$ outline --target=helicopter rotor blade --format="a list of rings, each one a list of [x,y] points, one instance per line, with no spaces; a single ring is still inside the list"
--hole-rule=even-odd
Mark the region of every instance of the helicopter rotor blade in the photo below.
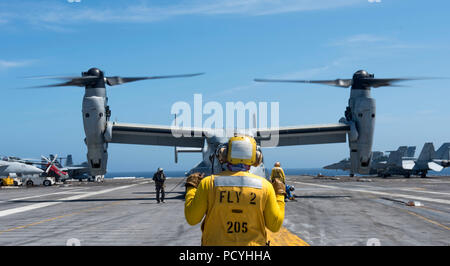
[[[112,86],[119,85],[125,83],[143,80],[155,79],[172,78],[191,77],[201,75],[205,73],[195,73],[193,74],[188,74],[174,75],[158,76],[138,77],[119,77],[121,76],[106,77],[106,81],[108,85]]]
[[[351,79],[346,79],[326,80],[295,80],[275,79],[254,79],[254,81],[259,82],[276,82],[297,83],[302,83],[317,84],[328,85],[332,86],[348,88],[349,87],[353,84],[353,80]]]
[[[383,87],[401,87],[401,85],[397,85],[396,83],[406,81],[413,80],[417,80],[424,79],[426,78],[393,78],[385,79],[371,78],[369,79],[360,79],[361,82],[366,85],[374,88]]]
[[[320,84],[347,88],[353,85],[357,85],[358,84],[367,87],[371,87],[375,88],[382,87],[403,87],[397,84],[399,82],[414,80],[438,79],[439,78],[420,77],[418,78],[388,78],[384,79],[376,78],[367,78],[347,79],[325,80],[293,80],[271,79],[255,79],[255,81],[260,82],[280,82],[299,83]]]
[[[58,154],[56,154],[53,159],[52,162],[52,164],[57,160]]]
[[[47,158],[46,157],[41,155],[41,158],[48,162],[48,165],[45,171],[45,173],[49,174],[47,173],[49,172],[52,165],[51,161]]]
[[[46,85],[30,87],[31,88],[40,88],[59,87],[72,86],[83,87],[88,85],[98,80],[100,78],[96,76],[71,77],[60,77],[53,76],[48,78],[54,79],[67,80],[68,81],[60,83],[54,84]],[[47,77],[37,77],[39,78],[37,79],[42,79]]]
[[[39,88],[60,87],[71,86],[84,87],[94,83],[103,78],[99,76],[94,76],[89,76],[74,77],[66,76],[46,76],[32,77],[28,77],[28,79],[54,79],[65,80],[65,82],[47,85],[28,87],[29,88]],[[108,77],[104,78],[106,83],[111,86],[119,85],[125,83],[143,80],[153,79],[174,78],[191,77],[201,75],[205,73],[195,73],[193,74],[170,75],[160,76],[133,77],[124,77],[116,76]]]

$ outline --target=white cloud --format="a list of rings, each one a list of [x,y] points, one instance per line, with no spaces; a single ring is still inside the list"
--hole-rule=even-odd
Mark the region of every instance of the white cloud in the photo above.
[[[0,58],[0,70],[3,70],[13,68],[21,67],[30,65],[33,62],[30,60],[17,61],[13,61],[1,60]]]
[[[329,42],[326,46],[337,47],[351,48],[354,53],[356,48],[363,48],[365,52],[372,51],[375,49],[387,50],[388,49],[416,49],[435,48],[439,48],[441,49],[445,47],[439,47],[435,45],[405,42],[399,40],[395,37],[391,37],[383,36],[372,34],[363,33],[361,34],[357,34]],[[367,50],[371,48],[373,50]]]
[[[375,35],[371,34],[356,34],[333,42],[329,45],[334,46],[341,46],[358,45],[365,44],[363,45],[374,43],[378,43],[385,42],[389,41],[389,39],[385,37]]]
[[[233,15],[256,16],[327,9],[344,7],[354,5],[362,2],[362,0],[249,0],[183,0],[173,4],[164,6],[151,4],[151,1],[140,1],[138,4],[127,1],[125,6],[119,6],[117,3],[105,6],[88,7],[82,3],[72,4],[56,4],[53,2],[22,2],[20,7],[10,3],[2,6],[2,10],[9,10],[4,16],[14,20],[25,20],[34,23],[48,23],[67,24],[93,22],[118,22],[145,23],[163,20],[178,16],[195,15],[202,15],[206,16],[215,15]]]

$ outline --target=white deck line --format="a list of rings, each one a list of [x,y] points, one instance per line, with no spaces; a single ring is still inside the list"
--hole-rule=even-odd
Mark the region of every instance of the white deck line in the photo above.
[[[93,192],[86,193],[81,195],[77,195],[65,198],[59,199],[55,202],[50,202],[38,203],[20,207],[0,211],[0,217],[2,217],[10,215],[42,208],[59,204],[64,202],[76,200],[102,194],[107,193],[118,190],[129,188],[134,186],[144,184],[142,183],[138,183],[140,184],[135,184],[124,186]]]

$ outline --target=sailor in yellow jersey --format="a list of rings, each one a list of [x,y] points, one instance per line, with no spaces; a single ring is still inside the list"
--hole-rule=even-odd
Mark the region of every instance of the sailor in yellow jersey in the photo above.
[[[228,169],[217,175],[212,175],[204,178],[199,174],[194,174],[188,177],[186,184],[187,189],[185,205],[185,215],[187,222],[191,225],[197,224],[203,220],[202,227],[202,245],[207,246],[262,246],[267,244],[266,228],[274,232],[278,231],[281,227],[284,219],[285,209],[284,197],[285,193],[285,186],[280,182],[272,184],[262,177],[249,173],[250,166],[257,166],[262,163],[262,153],[257,148],[254,138],[246,136],[238,136],[230,138],[227,146],[219,148],[216,153],[220,163],[225,164]]]
[[[277,177],[283,184],[287,183],[285,181],[285,174],[281,166],[280,162],[276,162],[273,169],[272,168],[271,177],[272,184]]]

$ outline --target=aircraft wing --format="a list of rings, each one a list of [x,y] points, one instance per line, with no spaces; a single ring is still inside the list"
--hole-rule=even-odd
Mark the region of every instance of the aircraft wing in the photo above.
[[[415,161],[411,160],[402,160],[402,168],[406,170],[410,170],[414,169],[415,163]]]
[[[112,123],[110,127],[109,140],[107,136],[107,142],[113,143],[134,144],[166,146],[191,147],[203,147],[204,141],[207,134],[206,130],[193,128],[188,129],[184,128],[179,128],[175,130],[181,137],[174,136],[171,126],[146,125],[138,124]],[[341,143],[346,142],[346,135],[350,130],[350,126],[342,123],[333,124],[305,126],[283,127],[276,129],[256,129],[255,139],[264,147],[286,146],[331,143]]]
[[[175,132],[182,137],[176,137],[173,133],[171,126],[147,125],[138,124],[112,123],[109,129],[111,131],[107,142],[113,143],[132,144],[167,146],[190,147],[203,147],[205,135],[202,129],[190,129],[178,128]]]
[[[349,125],[341,123],[336,124],[316,125],[305,126],[283,127],[276,129],[258,129],[256,132],[255,138],[260,142],[262,147],[288,146],[299,145],[334,143],[341,143],[346,142],[346,136],[350,129]],[[278,138],[278,141],[275,139]]]
[[[1,165],[0,168],[0,172],[4,172],[9,165]]]
[[[444,167],[434,162],[428,162],[428,165],[429,169],[434,170],[432,171],[440,172]]]

